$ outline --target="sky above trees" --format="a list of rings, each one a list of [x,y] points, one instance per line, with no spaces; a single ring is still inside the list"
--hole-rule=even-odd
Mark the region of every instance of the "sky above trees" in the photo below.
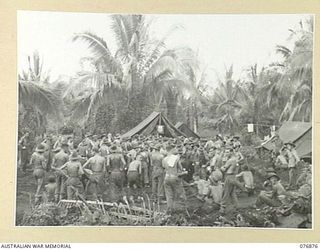
[[[245,75],[245,69],[256,63],[261,67],[281,58],[275,52],[275,46],[279,44],[289,47],[293,45],[288,41],[289,29],[293,29],[298,25],[300,20],[308,16],[300,14],[298,15],[147,15],[154,19],[151,29],[151,34],[156,37],[161,37],[173,26],[179,27],[172,34],[166,42],[168,48],[187,46],[198,52],[200,61],[207,70],[210,79],[215,85],[217,75],[223,77],[226,67],[234,65],[234,76],[237,78]],[[38,50],[44,61],[45,70],[50,71],[51,78],[57,78],[61,75],[66,76],[72,76],[81,69],[79,61],[83,57],[91,56],[84,43],[75,43],[71,41],[72,35],[77,32],[90,31],[104,38],[112,52],[116,47],[115,39],[111,30],[111,21],[108,14],[89,13],[50,12],[18,11],[18,71],[27,67],[27,56]]]

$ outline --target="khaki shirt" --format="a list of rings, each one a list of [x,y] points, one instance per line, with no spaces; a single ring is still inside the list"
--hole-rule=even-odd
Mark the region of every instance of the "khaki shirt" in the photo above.
[[[238,169],[237,164],[237,160],[235,156],[233,156],[229,159],[228,159],[224,166],[224,167],[226,170],[226,174],[237,174]]]
[[[300,161],[300,160],[297,154],[296,150],[292,149],[294,150],[289,151],[289,150],[287,151],[288,163],[288,167],[291,168],[295,167],[298,161]]]
[[[137,171],[139,173],[141,173],[141,161],[137,160],[132,161],[129,165],[128,170],[128,172]]]
[[[276,163],[275,162],[276,166],[283,164],[281,165],[287,165],[288,163],[285,157],[286,156],[279,154],[281,155],[277,156]]]
[[[273,196],[277,196],[276,197],[280,195],[284,195],[286,194],[286,190],[285,189],[280,182],[277,182],[276,184],[272,186],[272,188]]]

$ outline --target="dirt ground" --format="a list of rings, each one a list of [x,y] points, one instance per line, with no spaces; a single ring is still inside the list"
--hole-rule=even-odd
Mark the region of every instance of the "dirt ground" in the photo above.
[[[19,225],[22,219],[25,212],[31,210],[30,204],[30,200],[34,201],[34,194],[36,190],[36,184],[34,179],[32,175],[32,171],[28,171],[25,173],[21,172],[23,171],[18,170],[17,175],[17,184],[16,205],[16,225]]]

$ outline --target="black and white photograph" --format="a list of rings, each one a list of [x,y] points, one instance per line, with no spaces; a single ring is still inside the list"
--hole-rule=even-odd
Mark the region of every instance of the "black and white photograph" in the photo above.
[[[21,227],[110,227],[114,226],[161,227],[200,227],[294,229],[313,229],[313,72],[314,14],[139,14],[31,11],[21,10],[17,13],[18,130],[16,162],[15,225]]]

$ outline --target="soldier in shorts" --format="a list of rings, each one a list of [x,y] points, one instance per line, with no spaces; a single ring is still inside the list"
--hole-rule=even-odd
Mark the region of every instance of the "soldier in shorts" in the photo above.
[[[34,170],[33,171],[33,175],[36,181],[37,185],[37,187],[35,195],[36,203],[39,202],[41,196],[40,193],[42,187],[46,172],[46,160],[43,154],[44,154],[45,150],[45,146],[41,144],[40,144],[32,155],[30,161],[30,165],[32,165]]]
[[[66,184],[67,192],[67,199],[75,199],[76,197],[76,193],[82,193],[83,191],[83,186],[80,180],[80,177],[84,174],[83,169],[80,162],[80,156],[79,158],[77,151],[73,151],[70,157],[70,160],[61,167],[60,166],[59,170],[66,170],[66,176],[68,177],[65,184]]]
[[[136,159],[131,162],[130,163],[128,168],[127,177],[129,190],[130,196],[133,196],[137,194],[137,189],[140,188],[140,183],[141,165],[141,156],[139,155],[137,155]]]
[[[161,145],[159,144],[153,146],[154,151],[152,152],[150,157],[152,172],[152,194],[155,199],[160,202],[164,197],[164,169],[162,165],[163,158],[164,158],[162,154],[160,152]]]
[[[98,147],[93,147],[93,151],[95,155],[88,160],[83,166],[84,171],[87,168],[91,170],[92,174],[90,176],[86,186],[86,194],[91,186],[93,191],[93,196],[95,200],[102,197],[104,179],[106,172],[106,161],[104,157],[100,155]]]
[[[126,164],[124,157],[118,150],[117,146],[115,145],[114,145],[110,147],[110,153],[107,158],[107,167],[108,171],[110,174],[110,187],[111,199],[115,201],[115,200],[119,200],[119,196],[123,196],[124,175],[124,168]]]
[[[170,213],[176,209],[176,205],[179,200],[183,200],[183,205],[185,205],[186,198],[181,179],[179,177],[184,174],[187,174],[183,170],[181,165],[179,156],[176,155],[176,151],[174,145],[168,145],[167,148],[168,154],[162,161],[162,165],[165,170],[164,185],[165,194],[166,198],[167,206],[167,212]]]
[[[53,157],[52,165],[51,168],[54,169],[62,167],[69,159],[69,157],[65,150],[59,147],[56,148],[52,150],[55,154]],[[65,182],[67,178],[66,177],[64,173],[60,171],[56,171],[56,181],[57,187],[55,197],[56,195],[56,201],[60,201],[59,200],[64,198],[65,192]],[[62,144],[62,147],[66,147],[68,145]]]

